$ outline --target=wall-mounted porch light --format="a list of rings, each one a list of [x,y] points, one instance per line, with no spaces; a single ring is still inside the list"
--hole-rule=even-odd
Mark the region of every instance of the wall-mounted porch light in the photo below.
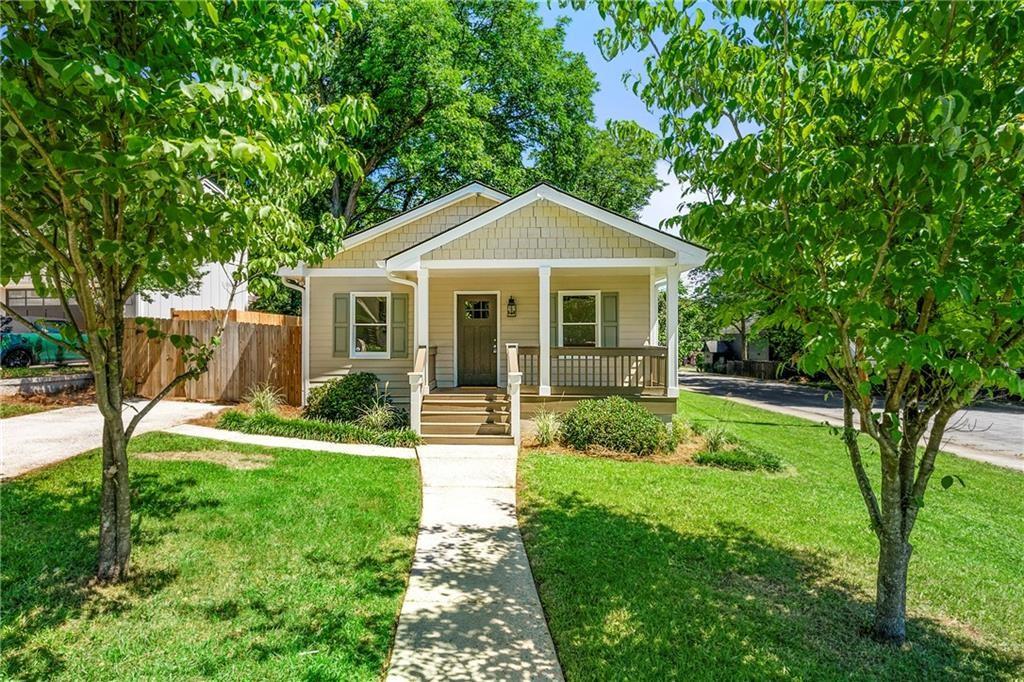
[[[507,303],[507,317],[511,318],[515,318],[517,313],[517,306],[516,301],[514,297],[510,296]]]

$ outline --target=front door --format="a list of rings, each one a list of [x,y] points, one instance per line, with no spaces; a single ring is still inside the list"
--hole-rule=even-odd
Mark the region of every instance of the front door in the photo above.
[[[493,294],[461,294],[457,296],[456,309],[457,325],[458,383],[464,386],[497,386],[497,296]]]

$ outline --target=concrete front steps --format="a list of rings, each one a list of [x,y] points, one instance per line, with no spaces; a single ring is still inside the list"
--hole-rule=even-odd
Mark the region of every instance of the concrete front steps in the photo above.
[[[507,395],[496,390],[484,389],[469,391],[463,389],[457,392],[435,392],[424,396],[422,401],[421,418],[422,438],[425,444],[514,445],[510,423],[510,405]]]

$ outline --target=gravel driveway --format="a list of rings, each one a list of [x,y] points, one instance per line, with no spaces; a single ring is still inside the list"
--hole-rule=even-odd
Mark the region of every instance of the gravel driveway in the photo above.
[[[685,372],[680,374],[680,387],[697,392],[730,399],[778,412],[836,425],[842,425],[842,396],[840,392],[777,382],[714,374]],[[1024,471],[1024,406],[983,402],[956,413],[950,423],[952,429],[947,431],[942,448],[946,452],[1008,468]]]
[[[102,417],[96,405],[85,405],[54,410],[0,420],[0,479],[10,479],[37,468],[58,462],[85,451],[100,447],[102,436]],[[157,404],[140,423],[135,434],[164,429],[200,417],[219,408],[215,405],[171,400],[164,400]],[[126,421],[145,405],[147,401],[127,401],[124,412]]]

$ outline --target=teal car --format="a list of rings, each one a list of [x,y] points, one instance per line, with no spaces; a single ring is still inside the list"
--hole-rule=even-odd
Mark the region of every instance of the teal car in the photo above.
[[[0,331],[0,364],[4,367],[25,367],[37,364],[61,364],[72,361],[81,361],[85,359],[81,354],[69,350],[51,340],[50,336],[59,337],[64,321],[40,319],[33,324],[37,330],[44,331],[20,332]]]

